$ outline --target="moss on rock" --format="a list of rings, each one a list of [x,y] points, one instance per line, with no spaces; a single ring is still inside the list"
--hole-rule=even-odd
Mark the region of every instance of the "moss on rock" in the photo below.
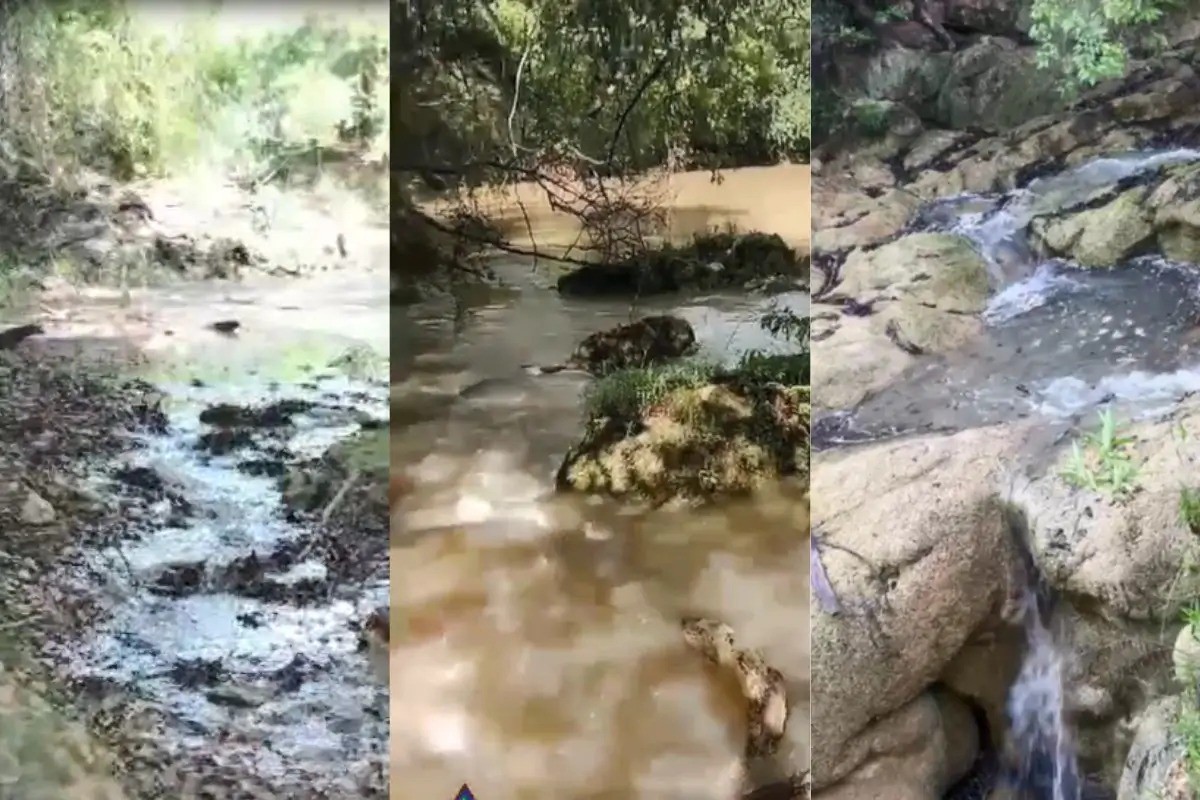
[[[810,388],[718,377],[705,382],[698,379],[678,383],[647,399],[640,408],[633,403],[608,407],[609,415],[591,417],[582,441],[567,454],[556,478],[560,490],[638,498],[660,503],[678,499],[697,500],[719,495],[747,494],[766,481],[807,472],[810,410]]]

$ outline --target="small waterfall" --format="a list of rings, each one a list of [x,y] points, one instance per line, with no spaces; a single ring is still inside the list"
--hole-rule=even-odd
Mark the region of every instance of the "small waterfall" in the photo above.
[[[1015,800],[1084,800],[1083,784],[1080,778],[1075,742],[1065,714],[1065,685],[1066,661],[1053,618],[1053,593],[1041,576],[1028,545],[1026,519],[1016,508],[1009,508],[1009,520],[1022,558],[1026,579],[1017,617],[1024,630],[1026,650],[1019,674],[1009,691],[1007,701],[1010,766],[1008,781],[1015,792]]]

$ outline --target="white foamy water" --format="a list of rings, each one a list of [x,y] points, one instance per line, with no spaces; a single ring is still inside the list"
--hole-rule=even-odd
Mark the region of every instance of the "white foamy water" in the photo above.
[[[1093,385],[1072,376],[1056,379],[1043,389],[1039,410],[1049,415],[1066,417],[1074,415],[1105,402],[1115,402],[1135,407],[1133,417],[1148,418],[1167,411],[1190,393],[1200,392],[1200,368],[1156,374],[1139,371],[1126,374],[1106,376]]]
[[[1200,151],[1179,149],[1157,153],[1137,153],[1099,159],[1058,175],[1034,180],[1028,187],[1000,196],[963,195],[936,201],[922,211],[919,219],[929,228],[966,236],[987,260],[992,293],[982,314],[983,333],[954,351],[923,359],[888,388],[872,395],[847,415],[823,418],[818,429],[830,443],[860,441],[916,431],[942,431],[994,424],[1035,414],[1055,418],[1073,417],[1104,405],[1114,405],[1122,415],[1137,418],[1158,414],[1200,389],[1200,266],[1147,255],[1109,269],[1087,269],[1061,259],[1039,259],[1027,242],[1027,226],[1035,216],[1078,207],[1115,182],[1162,166],[1200,159]]]
[[[982,315],[985,322],[993,324],[1011,320],[1070,292],[1081,288],[1082,284],[1077,280],[1067,275],[1062,274],[1057,264],[1052,261],[1038,266],[1034,274],[1027,278],[1007,286],[995,294],[990,300]]]
[[[1025,632],[1026,652],[1019,675],[1009,691],[1008,704],[1010,742],[1017,757],[1014,780],[1020,796],[1038,800],[1080,800],[1081,788],[1074,739],[1065,719],[1065,666],[1063,652],[1039,606],[1035,589],[1026,589],[1023,603],[1022,622]]]
[[[331,597],[310,602],[258,598],[208,586],[211,577],[233,561],[255,555],[265,559],[310,531],[306,523],[288,519],[276,478],[248,474],[237,467],[244,459],[268,455],[274,446],[286,446],[282,461],[314,458],[357,429],[364,417],[387,420],[387,386],[331,375],[285,388],[251,377],[232,385],[161,384],[170,394],[168,432],[140,434],[137,446],[122,458],[124,467],[144,469],[163,481],[168,498],[152,505],[152,515],[130,523],[138,535],[86,554],[90,570],[69,569],[65,580],[104,599],[106,615],[90,624],[88,634],[59,652],[77,678],[120,685],[163,713],[163,749],[184,757],[209,754],[230,764],[243,764],[248,777],[289,783],[304,781],[335,797],[358,797],[371,765],[382,769],[387,739],[386,690],[358,646],[358,627],[369,612],[387,600],[387,575],[378,572],[348,592],[330,590]],[[210,428],[199,422],[200,410],[220,402],[256,407],[282,399],[314,402],[311,412],[298,412],[291,427],[253,434],[263,448],[215,456],[197,448],[197,439]],[[262,576],[275,587],[328,578],[328,568],[314,556]],[[161,575],[198,565],[204,584],[179,596],[153,590]],[[112,494],[112,476],[96,475],[97,488]],[[191,510],[174,514],[172,496],[184,499]]]

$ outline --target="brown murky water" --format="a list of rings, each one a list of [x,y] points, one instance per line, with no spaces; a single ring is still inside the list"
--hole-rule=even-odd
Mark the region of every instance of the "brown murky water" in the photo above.
[[[666,229],[654,233],[676,241],[685,240],[695,234],[728,227],[776,233],[797,249],[808,250],[811,234],[810,169],[807,165],[781,165],[770,167],[752,167],[720,172],[716,181],[710,171],[696,171],[673,174],[666,178],[613,188],[613,192],[621,196],[653,200],[666,210]],[[525,246],[536,243],[540,251],[555,252],[579,243],[580,224],[575,217],[552,208],[545,190],[537,184],[522,183],[500,190],[478,193],[479,207],[496,220],[513,243]],[[559,199],[571,199],[568,194],[558,193]]]
[[[481,800],[540,798],[729,798],[735,795],[745,732],[745,704],[731,677],[718,672],[682,644],[678,619],[689,614],[711,615],[731,624],[743,645],[758,647],[787,678],[792,713],[781,760],[794,770],[808,765],[808,512],[805,488],[795,483],[705,511],[642,510],[553,493],[552,478],[559,459],[579,434],[581,378],[567,374],[533,378],[520,371],[521,363],[558,361],[585,335],[629,317],[623,304],[563,300],[546,288],[548,276],[518,262],[497,266],[511,288],[460,300],[456,325],[453,305],[433,303],[393,314],[393,463],[414,485],[393,518],[391,700],[393,797],[450,799],[465,781]],[[728,172],[723,185],[708,184],[708,174],[677,177],[676,210],[720,199],[721,214],[704,216],[704,225],[672,231],[681,236],[713,224],[769,229],[805,244],[808,232],[807,167]],[[689,299],[679,310],[694,324],[703,346],[718,356],[766,344],[755,322],[763,298],[719,296]],[[806,314],[807,298],[797,293],[781,299]],[[564,230],[552,218],[545,227],[547,239]]]

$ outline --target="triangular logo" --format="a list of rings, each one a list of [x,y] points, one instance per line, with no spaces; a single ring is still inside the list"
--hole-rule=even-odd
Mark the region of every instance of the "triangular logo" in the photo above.
[[[473,793],[467,785],[464,783],[453,800],[475,800]]]

